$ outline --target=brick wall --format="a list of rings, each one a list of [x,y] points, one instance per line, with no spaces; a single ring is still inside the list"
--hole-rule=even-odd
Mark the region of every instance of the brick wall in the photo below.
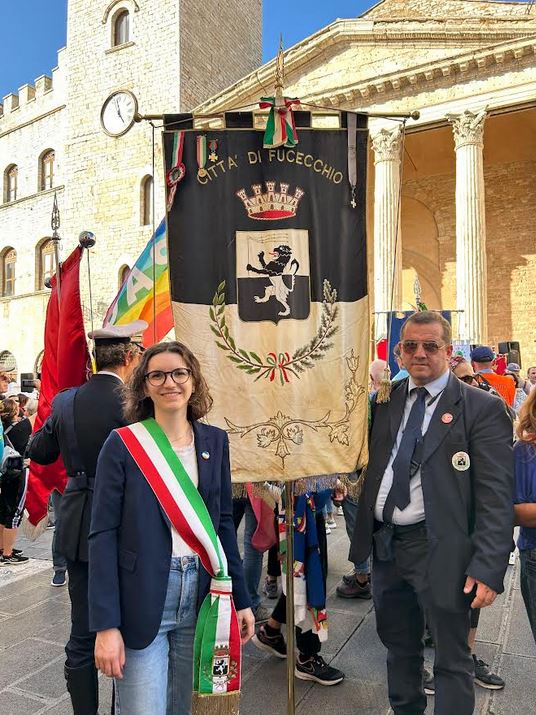
[[[190,111],[203,101],[229,86],[261,65],[262,36],[262,0],[228,0],[223,3],[218,0],[206,0],[201,3],[190,0],[180,0],[180,11],[181,111]]]

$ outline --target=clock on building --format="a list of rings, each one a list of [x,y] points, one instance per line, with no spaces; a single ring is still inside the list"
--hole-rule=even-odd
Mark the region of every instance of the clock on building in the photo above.
[[[101,123],[104,130],[108,135],[116,137],[124,134],[130,129],[134,122],[138,107],[136,98],[134,94],[127,90],[119,90],[111,94],[104,102],[101,112]]]

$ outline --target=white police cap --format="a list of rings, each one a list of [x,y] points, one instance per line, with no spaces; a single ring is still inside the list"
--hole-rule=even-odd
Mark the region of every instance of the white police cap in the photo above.
[[[126,343],[131,342],[132,337],[139,336],[148,328],[148,323],[143,320],[137,320],[130,323],[122,325],[111,325],[98,329],[92,331],[88,333],[88,337],[101,344]]]

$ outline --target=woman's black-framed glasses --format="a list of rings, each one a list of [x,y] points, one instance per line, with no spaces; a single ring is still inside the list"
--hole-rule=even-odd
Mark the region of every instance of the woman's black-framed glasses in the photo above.
[[[186,383],[192,374],[192,370],[189,368],[177,368],[171,371],[166,371],[156,370],[149,372],[144,375],[144,379],[148,381],[151,385],[156,387],[161,386],[166,382],[168,374],[175,384],[182,384]]]

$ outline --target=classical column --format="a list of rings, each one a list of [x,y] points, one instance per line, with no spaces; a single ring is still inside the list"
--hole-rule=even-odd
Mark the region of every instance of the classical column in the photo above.
[[[466,109],[462,114],[451,114],[446,116],[453,129],[456,153],[456,279],[457,309],[464,312],[458,313],[459,338],[484,345],[487,341],[487,288],[486,255],[485,196],[483,165],[483,137],[486,114],[484,110],[476,114]]]
[[[372,139],[375,168],[374,203],[374,286],[375,336],[377,340],[386,334],[387,325],[385,311],[401,309],[401,286],[402,282],[400,226],[400,195],[402,134],[401,125],[397,125],[393,130],[381,129]]]

